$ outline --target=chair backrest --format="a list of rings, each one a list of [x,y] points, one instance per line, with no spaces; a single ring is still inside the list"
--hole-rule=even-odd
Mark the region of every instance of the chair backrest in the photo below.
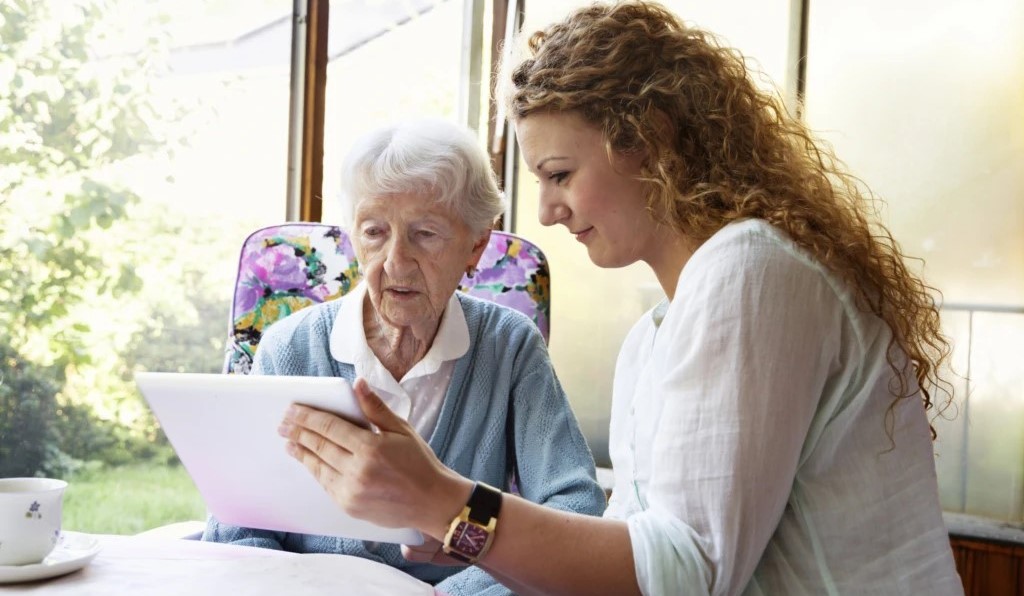
[[[315,223],[289,223],[263,228],[252,233],[244,242],[241,250],[230,316],[230,327],[223,372],[248,374],[264,329],[274,322],[307,306],[341,297],[357,284],[361,275],[352,245],[346,233],[337,226]],[[470,294],[522,311],[535,322],[547,341],[549,336],[550,306],[550,276],[546,258],[542,251],[529,241],[509,233],[494,230],[473,278],[464,276],[458,289]]]
[[[486,299],[522,312],[532,319],[543,335],[545,342],[549,342],[551,297],[550,282],[550,273],[546,256],[535,244],[517,235],[501,231],[492,231],[488,245],[481,257],[476,272],[472,277],[464,276],[460,283],[459,289],[467,294]]]

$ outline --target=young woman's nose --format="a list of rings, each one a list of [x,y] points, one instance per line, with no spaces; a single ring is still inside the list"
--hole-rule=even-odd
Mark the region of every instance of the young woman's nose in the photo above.
[[[540,223],[545,226],[550,226],[561,222],[569,216],[570,212],[567,206],[558,199],[556,193],[541,188],[539,199],[539,211],[538,215]]]

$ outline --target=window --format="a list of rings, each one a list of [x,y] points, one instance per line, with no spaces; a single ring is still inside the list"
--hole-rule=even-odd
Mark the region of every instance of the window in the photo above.
[[[463,31],[463,4],[457,1],[429,0],[410,2],[335,1],[331,3],[325,116],[323,222],[340,223],[340,211],[336,199],[342,162],[355,139],[368,131],[396,120],[419,116],[439,117],[457,120]],[[379,29],[354,31],[346,25],[350,19],[379,23]]]
[[[925,278],[945,294],[944,325],[955,344],[954,371],[965,378],[956,379],[957,401],[947,414],[954,420],[938,420],[937,466],[944,509],[1016,521],[1024,520],[1024,375],[1019,356],[1024,345],[1024,178],[1020,166],[1024,153],[1024,10],[1016,0],[992,0],[981,3],[953,0],[938,5],[920,0],[892,4],[878,0],[854,3],[814,3],[810,11],[806,112],[808,122],[834,144],[839,155],[888,203],[884,215],[906,252],[925,258]]]
[[[65,526],[73,530],[132,533],[171,519],[202,518],[203,505],[182,468],[163,465],[175,458],[131,382],[132,369],[220,372],[236,253],[249,230],[283,218],[287,170],[291,0],[166,0],[147,2],[84,0],[76,3],[4,2],[0,9],[0,197],[0,349],[0,373],[6,380],[0,387],[0,462],[9,476],[29,457],[38,472],[76,478],[67,494]],[[21,431],[35,452],[18,451]],[[169,492],[167,502],[152,497],[164,490]]]
[[[66,500],[66,526],[73,530],[132,533],[172,519],[201,519],[203,505],[173,455],[131,382],[133,369],[219,372],[237,249],[248,232],[284,219],[287,188],[292,0],[77,0],[72,10],[59,3],[13,0],[0,6],[0,476],[17,475],[19,462],[32,461],[36,472],[75,478]],[[956,419],[936,421],[940,489],[945,509],[1016,521],[1024,520],[1024,375],[1017,358],[1024,341],[1024,175],[1019,167],[1024,147],[1024,7],[1014,0],[887,3],[868,0],[858,3],[814,3],[810,10],[805,118],[888,204],[882,215],[908,253],[925,258],[925,278],[945,294],[944,323],[955,344]],[[462,119],[467,25],[489,31],[489,23],[467,23],[467,0],[332,0],[330,10],[324,148],[324,221],[338,221],[336,194],[341,161],[356,135],[388,121],[420,114]],[[536,183],[520,164],[514,230],[540,244],[550,259],[553,286],[551,356],[599,464],[606,465],[611,383],[616,353],[627,330],[664,295],[646,266],[598,270],[565,230],[538,225]],[[671,0],[665,5],[736,46],[780,86],[787,84],[791,1],[686,2]],[[525,30],[532,31],[587,2],[548,0],[527,3]],[[149,495],[162,486],[169,494],[164,512],[124,509],[139,500],[132,486]]]

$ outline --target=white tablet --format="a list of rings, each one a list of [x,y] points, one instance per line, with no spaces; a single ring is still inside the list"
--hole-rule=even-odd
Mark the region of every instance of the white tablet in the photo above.
[[[300,403],[336,413],[358,423],[366,423],[349,383],[343,378],[140,372],[135,374],[136,383],[203,498],[210,513],[223,523],[252,528],[414,545],[423,544],[422,534],[409,528],[386,528],[351,517],[336,505],[307,469],[285,451],[285,439],[276,432],[290,403]]]

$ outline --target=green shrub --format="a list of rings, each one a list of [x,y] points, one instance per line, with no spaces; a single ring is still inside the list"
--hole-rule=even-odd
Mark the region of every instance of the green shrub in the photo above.
[[[147,438],[130,429],[99,418],[85,406],[60,404],[57,396],[61,388],[62,373],[53,367],[44,367],[26,360],[6,342],[0,339],[0,477],[46,476],[64,477],[79,470],[86,461],[115,466],[146,461],[157,465],[177,463],[176,456],[164,437]]]
[[[60,388],[52,371],[27,361],[6,342],[0,340],[0,477],[10,477],[65,474],[73,464],[58,448],[55,422],[56,414],[56,396]]]

